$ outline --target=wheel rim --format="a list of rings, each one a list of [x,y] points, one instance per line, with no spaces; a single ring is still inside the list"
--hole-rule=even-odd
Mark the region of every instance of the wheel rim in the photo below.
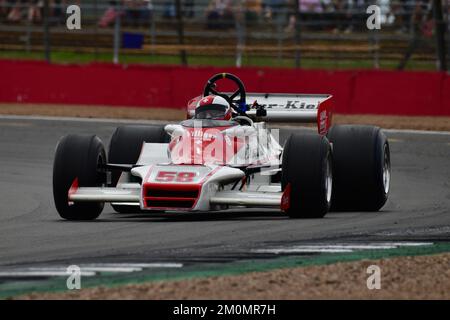
[[[388,146],[386,143],[384,146],[384,150],[383,169],[383,182],[384,190],[385,194],[388,194],[390,186],[390,159]]]
[[[327,157],[326,166],[325,188],[327,204],[331,202],[332,190],[332,168],[331,161],[330,157]]]

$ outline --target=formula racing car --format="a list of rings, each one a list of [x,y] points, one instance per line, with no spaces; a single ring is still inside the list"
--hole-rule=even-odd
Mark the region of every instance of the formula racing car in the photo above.
[[[53,192],[56,209],[61,217],[68,220],[94,220],[101,214],[105,203],[110,203],[115,211],[122,213],[131,212],[163,214],[167,212],[215,212],[229,209],[254,208],[273,208],[292,218],[322,218],[329,210],[342,211],[378,211],[388,199],[390,179],[390,155],[388,140],[378,127],[357,125],[337,125],[331,127],[332,95],[248,93],[240,79],[228,72],[213,76],[207,81],[203,94],[191,100],[187,107],[187,119],[177,124],[157,125],[128,125],[118,127],[112,136],[107,154],[101,140],[95,135],[69,134],[60,139],[56,149],[53,171]],[[317,130],[290,128],[294,131],[282,145],[279,140],[279,131],[268,127],[267,122],[317,123]],[[236,87],[236,91],[219,90],[219,84],[224,79]]]

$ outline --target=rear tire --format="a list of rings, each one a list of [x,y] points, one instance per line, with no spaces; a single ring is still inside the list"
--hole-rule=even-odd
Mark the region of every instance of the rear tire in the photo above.
[[[151,143],[168,143],[170,139],[168,134],[164,131],[164,126],[155,126],[134,125],[130,126],[122,126],[117,128],[112,136],[109,149],[108,158],[110,163],[115,164],[136,164],[139,158],[141,152],[142,146],[144,142]],[[114,210],[119,213],[135,213],[141,210],[132,206],[122,205],[112,205]],[[116,187],[121,174],[121,171],[112,171],[111,180],[111,187]]]
[[[332,158],[330,145],[326,137],[312,134],[293,134],[288,139],[283,150],[281,183],[283,192],[290,184],[290,197],[289,207],[286,213],[292,218],[322,218],[329,210],[331,198],[332,176]]]
[[[97,136],[73,135],[67,135],[60,140],[57,146],[54,160],[53,171],[53,191],[55,206],[59,214],[63,219],[70,220],[92,220],[97,218],[103,210],[104,202],[85,202],[69,203],[68,194],[70,188],[77,178],[79,187],[100,187],[106,183],[106,177],[105,172],[99,169],[99,165],[106,163],[106,153],[102,142]]]
[[[333,170],[334,174],[333,185],[332,210],[339,211],[378,211],[386,202],[389,194],[390,174],[390,156],[388,140],[379,127],[358,125],[338,125],[331,128],[328,134],[328,138],[332,144],[333,152]]]

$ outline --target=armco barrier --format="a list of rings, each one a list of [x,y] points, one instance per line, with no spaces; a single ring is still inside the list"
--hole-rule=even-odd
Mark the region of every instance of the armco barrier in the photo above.
[[[252,92],[307,93],[329,93],[334,95],[334,111],[341,113],[370,114],[421,115],[450,115],[450,76],[444,73],[432,72],[360,71],[335,71],[262,68],[250,67],[243,68],[223,67],[200,67],[119,65],[105,64],[73,65],[48,64],[44,62],[0,60],[0,102],[96,105],[183,108],[189,99],[201,93],[206,80],[217,72],[232,72],[244,81],[247,91]]]

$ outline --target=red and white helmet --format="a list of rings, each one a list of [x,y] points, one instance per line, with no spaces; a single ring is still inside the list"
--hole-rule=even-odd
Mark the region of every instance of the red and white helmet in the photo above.
[[[226,100],[226,99],[220,96],[214,95],[210,95],[205,97],[198,101],[195,111],[195,119],[205,119],[226,120],[230,120],[232,116],[231,106]]]

